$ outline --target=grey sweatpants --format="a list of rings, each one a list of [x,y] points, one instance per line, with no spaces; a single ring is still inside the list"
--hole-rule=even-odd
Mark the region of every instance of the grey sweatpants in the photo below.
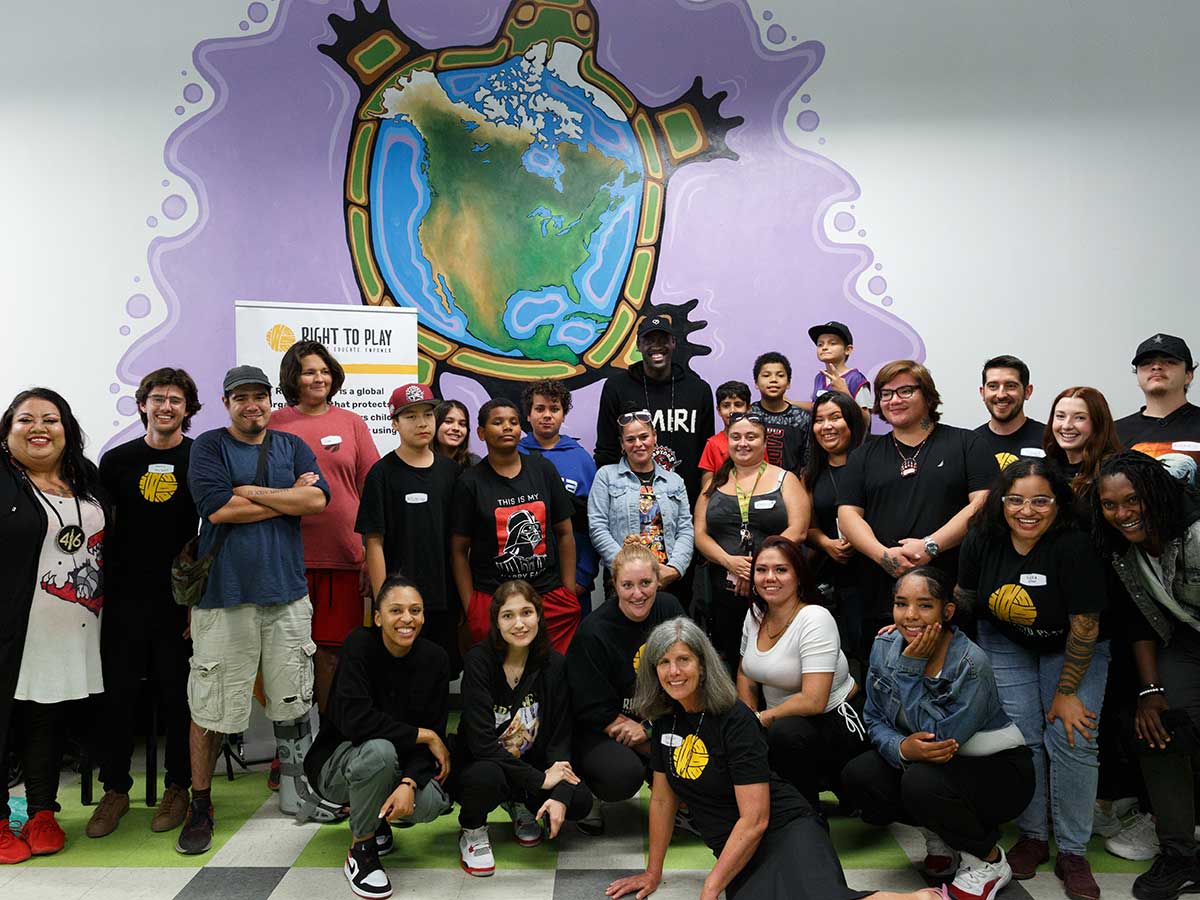
[[[373,835],[380,822],[379,810],[398,785],[402,776],[394,745],[386,739],[373,739],[356,746],[347,741],[340,744],[322,767],[317,791],[328,801],[351,806],[349,822],[353,836]],[[412,815],[399,821],[415,824],[430,822],[449,811],[452,804],[447,794],[437,781],[431,780],[417,791]]]

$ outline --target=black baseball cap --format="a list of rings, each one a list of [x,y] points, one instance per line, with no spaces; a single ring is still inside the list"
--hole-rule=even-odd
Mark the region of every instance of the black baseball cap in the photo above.
[[[853,338],[849,329],[845,324],[835,321],[830,321],[823,324],[816,325],[808,329],[811,340],[816,344],[820,335],[825,334],[835,334],[842,338],[846,345],[853,345]]]
[[[1176,336],[1159,333],[1143,341],[1138,345],[1136,353],[1131,364],[1136,366],[1147,357],[1158,356],[1165,356],[1177,359],[1183,362],[1189,371],[1195,368],[1192,356],[1189,347],[1183,339]]]
[[[272,387],[271,381],[259,367],[244,365],[232,367],[226,374],[223,383],[223,393],[227,394],[235,388],[249,384],[257,384],[265,386],[269,391]]]
[[[637,331],[637,336],[640,337],[651,332],[660,331],[672,336],[676,336],[676,332],[670,319],[664,316],[656,316],[643,319],[639,324]]]

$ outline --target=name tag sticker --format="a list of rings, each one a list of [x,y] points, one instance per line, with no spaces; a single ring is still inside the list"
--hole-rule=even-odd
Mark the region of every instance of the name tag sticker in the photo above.
[[[674,748],[682,745],[683,741],[682,737],[673,733],[664,733],[660,739],[662,744],[665,746]]]
[[[405,495],[405,503],[414,504],[426,503],[428,500],[428,495],[425,493],[416,492],[418,493],[410,493]]]
[[[320,441],[321,445],[325,447],[336,447],[343,441],[340,435],[328,435],[321,438]]]
[[[1047,585],[1047,578],[1044,574],[1034,573],[1026,573],[1021,575],[1019,580],[1022,585],[1035,587]]]
[[[1177,441],[1172,443],[1171,449],[1186,452],[1195,452],[1200,451],[1200,442],[1192,441]]]
[[[766,499],[754,501],[753,507],[758,510],[773,509],[775,506],[777,501],[773,499]]]
[[[1046,453],[1042,448],[1034,447],[1025,447],[1020,449],[1019,454],[1020,456],[1040,458],[1046,458]]]
[[[167,474],[172,473],[176,470],[173,464],[150,464],[148,467],[148,472],[158,474]]]

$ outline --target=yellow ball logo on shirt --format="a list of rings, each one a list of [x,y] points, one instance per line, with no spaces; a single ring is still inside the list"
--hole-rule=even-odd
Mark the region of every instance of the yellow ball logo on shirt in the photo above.
[[[1021,626],[1032,626],[1037,617],[1036,608],[1028,592],[1020,585],[1005,584],[989,596],[989,606],[993,614],[998,620]]]
[[[632,668],[636,674],[639,670],[641,660],[645,646],[644,642],[636,651],[632,661]]]
[[[162,503],[170,499],[176,492],[178,485],[175,475],[171,473],[161,473],[149,471],[142,475],[139,481],[139,490],[144,499],[152,503]]]
[[[706,767],[709,760],[709,754],[706,746],[697,734],[686,736],[679,746],[674,749],[673,758],[673,764],[678,777],[688,780],[696,780],[701,776]]]
[[[1010,465],[1018,461],[1018,457],[1011,453],[1002,451],[994,455],[1001,471],[1005,469]]]
[[[294,332],[287,326],[283,324],[276,324],[269,329],[266,333],[266,339],[269,347],[276,352],[284,352],[294,344],[296,340]]]

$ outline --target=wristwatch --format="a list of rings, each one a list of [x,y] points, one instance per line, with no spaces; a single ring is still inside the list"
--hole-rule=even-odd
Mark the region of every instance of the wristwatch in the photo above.
[[[936,541],[930,536],[926,536],[923,541],[925,551],[932,561],[940,552],[940,547]]]

